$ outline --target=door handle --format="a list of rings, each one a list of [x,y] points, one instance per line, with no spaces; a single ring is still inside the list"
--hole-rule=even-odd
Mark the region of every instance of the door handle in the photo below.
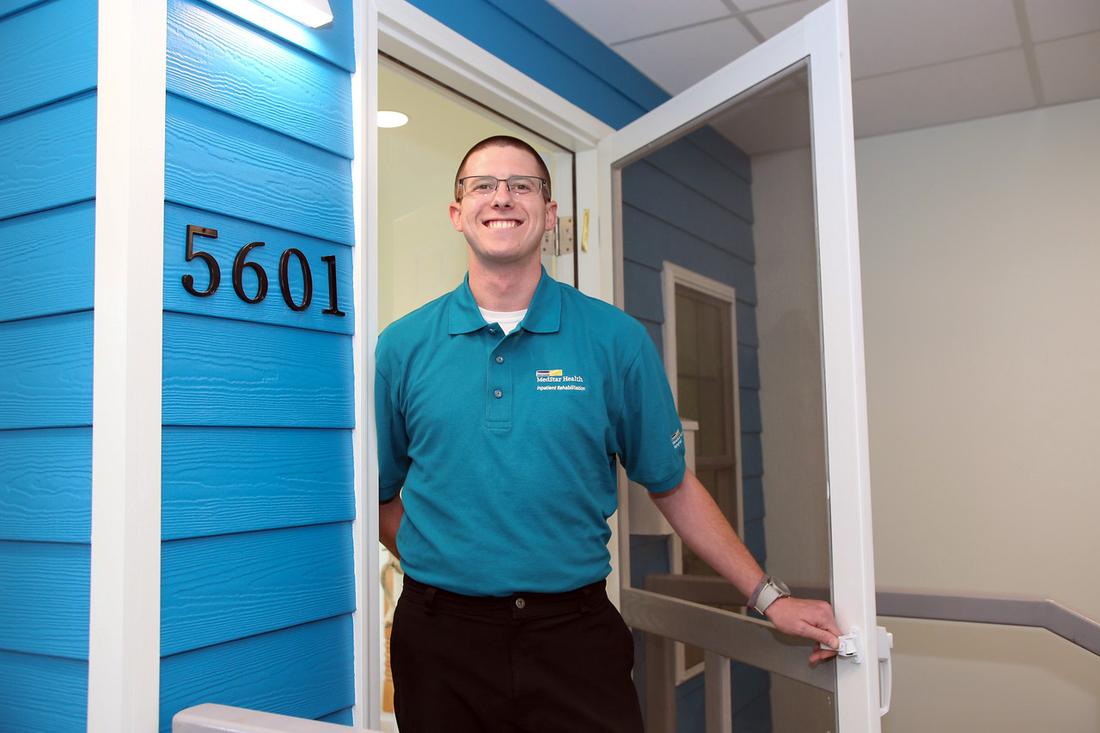
[[[879,682],[879,709],[880,717],[884,716],[889,712],[892,695],[892,657],[893,635],[883,626],[876,627]],[[849,659],[857,664],[861,664],[865,655],[864,648],[863,635],[858,627],[853,627],[850,633],[838,636],[838,645],[835,649],[825,644],[820,644],[820,648],[836,651],[839,657]]]

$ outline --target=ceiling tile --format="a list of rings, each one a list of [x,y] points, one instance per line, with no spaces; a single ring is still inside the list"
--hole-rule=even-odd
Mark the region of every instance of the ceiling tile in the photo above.
[[[850,18],[853,77],[859,78],[1006,49],[1022,43],[1012,3],[1007,0],[920,0],[850,0]]]
[[[1032,40],[1037,43],[1067,36],[1100,30],[1100,0],[1025,0],[1026,12],[1031,30]]]
[[[798,0],[797,2],[785,4],[754,12],[748,13],[747,17],[766,38],[770,38],[802,18],[812,10],[823,4],[825,0]]]
[[[549,0],[552,5],[608,45],[641,36],[730,15],[729,9],[719,0],[678,0],[674,2],[653,2],[649,0],[622,0],[618,2],[593,2],[589,0]]]
[[[753,11],[761,8],[779,6],[791,4],[792,0],[733,0],[733,4],[741,11]],[[793,0],[796,2],[799,0]]]
[[[739,20],[731,18],[618,45],[614,49],[653,80],[672,94],[680,92],[738,57],[756,45],[756,41]]]
[[[1100,32],[1035,45],[1035,51],[1043,93],[1047,104],[1056,104],[1100,97]]]
[[[1028,75],[1023,51],[1018,49],[856,81],[853,86],[853,105],[856,136],[863,137],[1012,112],[1033,107],[1035,102]]]

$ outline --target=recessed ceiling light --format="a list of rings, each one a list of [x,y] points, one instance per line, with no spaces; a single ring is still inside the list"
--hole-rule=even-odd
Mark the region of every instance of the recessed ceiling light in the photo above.
[[[403,126],[408,123],[409,117],[403,113],[395,111],[381,110],[377,112],[377,123],[380,128],[395,128]]]
[[[264,4],[276,11],[308,27],[317,28],[333,23],[333,15],[328,0],[259,0]]]

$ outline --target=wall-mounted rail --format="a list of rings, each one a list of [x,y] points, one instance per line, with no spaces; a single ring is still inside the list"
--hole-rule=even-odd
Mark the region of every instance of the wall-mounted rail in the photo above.
[[[1049,599],[975,594],[953,594],[908,590],[881,589],[876,592],[877,612],[881,616],[1019,626],[1043,628],[1096,655],[1100,655],[1100,623]],[[738,606],[746,603],[745,598],[723,579],[715,577],[676,575],[653,575],[646,578],[646,589],[656,593],[708,605]],[[828,599],[826,587],[792,587],[792,592],[801,597]]]

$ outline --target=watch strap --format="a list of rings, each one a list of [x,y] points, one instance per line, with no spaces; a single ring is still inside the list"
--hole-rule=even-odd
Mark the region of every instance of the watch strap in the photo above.
[[[769,576],[765,576],[749,600],[749,605],[762,614],[778,599],[790,596],[790,592],[782,585],[782,581],[778,581]]]

